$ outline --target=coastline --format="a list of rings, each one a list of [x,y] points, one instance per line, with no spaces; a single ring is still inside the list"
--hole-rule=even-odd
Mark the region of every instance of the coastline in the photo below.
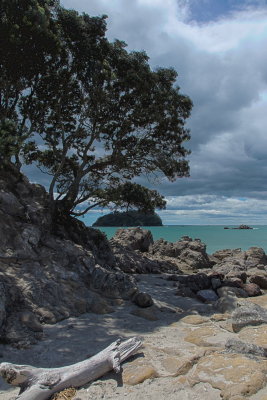
[[[143,227],[143,229],[147,229],[151,231],[155,240],[162,238],[171,242],[174,242],[178,240],[183,236],[188,236],[201,239],[207,246],[207,251],[209,255],[216,251],[229,248],[230,249],[241,248],[242,250],[246,250],[250,247],[255,246],[261,247],[267,252],[267,225],[251,225],[252,230],[236,230],[234,229],[224,230],[224,225],[165,225],[161,227]],[[116,227],[108,228],[99,227],[99,229],[107,235],[108,239],[111,239],[118,229],[124,228],[126,227]],[[86,218],[81,220],[86,223]]]

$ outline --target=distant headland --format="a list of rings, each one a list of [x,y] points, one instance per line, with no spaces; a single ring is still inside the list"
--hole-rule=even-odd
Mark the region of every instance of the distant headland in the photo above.
[[[118,212],[116,211],[98,218],[96,222],[91,226],[98,227],[111,227],[126,226],[130,227],[141,226],[163,226],[162,221],[158,214],[154,213],[147,214],[136,211],[132,210],[134,211]]]

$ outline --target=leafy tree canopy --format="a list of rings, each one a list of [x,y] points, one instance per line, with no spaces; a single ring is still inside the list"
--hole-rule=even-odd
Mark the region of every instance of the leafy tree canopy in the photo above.
[[[173,181],[178,177],[187,176],[189,172],[187,157],[189,151],[182,145],[190,138],[189,131],[185,127],[185,123],[190,114],[192,103],[188,96],[182,95],[176,84],[177,72],[171,68],[160,68],[154,71],[149,67],[148,58],[145,52],[127,52],[125,43],[121,41],[109,42],[105,36],[106,28],[105,17],[91,17],[86,14],[79,15],[76,11],[63,9],[56,0],[3,0],[0,15],[0,117],[0,159],[5,160],[14,160],[19,168],[21,162],[32,163],[51,175],[50,194],[51,205],[58,212],[73,214],[78,206],[89,202],[87,209],[97,204],[113,203],[128,208],[134,204],[138,210],[150,210],[154,207],[162,208],[164,204],[163,198],[155,191],[151,191],[129,182],[133,177],[153,173],[160,174]]]

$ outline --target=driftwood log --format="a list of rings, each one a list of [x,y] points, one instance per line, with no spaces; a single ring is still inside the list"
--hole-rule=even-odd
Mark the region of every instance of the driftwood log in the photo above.
[[[57,368],[37,368],[26,365],[17,365],[10,363],[0,363],[0,374],[6,382],[12,385],[20,387],[20,392],[17,400],[48,400],[52,395],[69,387],[80,387],[102,376],[111,370],[120,372],[121,366],[119,364],[135,353],[141,346],[141,342],[138,338],[134,337],[126,341],[122,342],[118,340],[94,356],[81,362],[68,366]]]

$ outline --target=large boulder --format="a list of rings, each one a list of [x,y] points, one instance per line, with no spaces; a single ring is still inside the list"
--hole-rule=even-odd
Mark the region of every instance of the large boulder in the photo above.
[[[159,273],[173,269],[170,264],[166,261],[162,260],[151,259],[147,257],[148,253],[143,253],[139,251],[135,251],[129,250],[129,248],[121,245],[120,243],[114,240],[110,240],[110,244],[113,254],[115,265],[117,269],[124,272],[129,274],[138,273],[142,274],[147,273]]]
[[[194,271],[204,268],[210,268],[212,265],[206,252],[206,245],[198,239],[192,239],[188,237],[183,237],[178,242],[172,243],[166,241],[162,239],[156,241],[151,245],[149,250],[152,255],[160,257],[164,257],[175,258],[179,267],[183,270]]]
[[[211,277],[203,273],[196,273],[198,274],[182,275],[170,275],[166,278],[169,280],[172,280],[177,282],[179,288],[181,284],[182,285],[188,288],[193,292],[196,293],[201,290],[211,289]]]
[[[141,252],[146,252],[150,249],[149,248],[153,243],[153,237],[150,231],[136,227],[138,228],[120,229],[116,232],[112,240],[120,244],[130,250],[138,250]]]
[[[254,268],[252,267],[257,267],[260,265],[267,265],[267,258],[265,253],[263,249],[258,247],[251,247],[245,252],[246,256],[246,263],[247,269]]]
[[[253,326],[257,325],[266,324],[267,322],[267,310],[260,306],[259,305],[248,302],[247,302],[241,306],[236,308],[232,315],[232,327],[234,332],[238,332],[243,328],[249,326]]]

